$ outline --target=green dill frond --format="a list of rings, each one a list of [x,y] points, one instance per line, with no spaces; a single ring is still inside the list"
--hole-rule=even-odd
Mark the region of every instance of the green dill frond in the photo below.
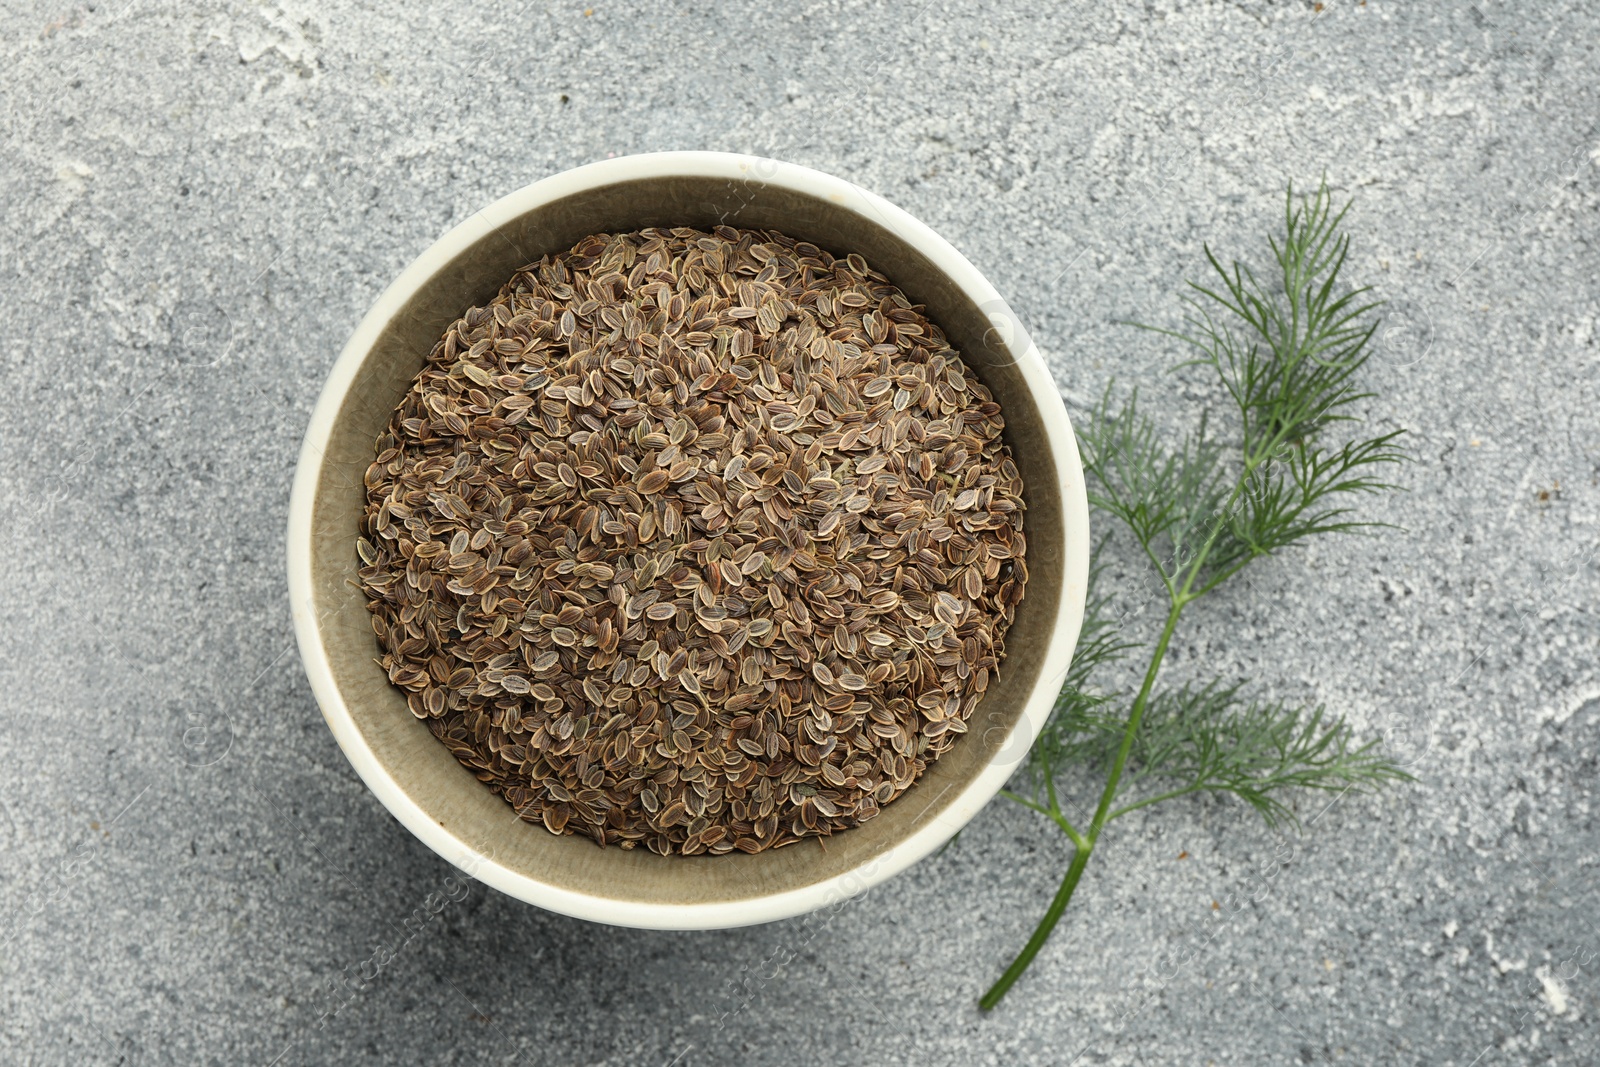
[[[1214,571],[1224,573],[1238,561],[1265,555],[1318,534],[1352,532],[1390,524],[1349,520],[1352,508],[1333,503],[1342,494],[1367,493],[1400,488],[1374,475],[1378,466],[1401,463],[1407,456],[1395,443],[1402,431],[1343,444],[1339,449],[1326,450],[1309,445],[1284,445],[1273,461],[1253,469],[1245,481],[1238,506],[1229,514],[1225,537],[1220,537],[1210,562]]]
[[[1285,441],[1306,441],[1329,423],[1353,418],[1345,409],[1372,394],[1354,391],[1350,381],[1370,357],[1368,346],[1378,320],[1369,316],[1382,302],[1365,300],[1369,287],[1341,291],[1338,280],[1348,254],[1349,237],[1337,232],[1348,206],[1334,213],[1325,180],[1312,197],[1296,206],[1292,186],[1287,195],[1284,238],[1268,238],[1278,270],[1271,286],[1262,283],[1250,268],[1236,261],[1225,268],[1208,246],[1204,252],[1215,276],[1214,286],[1189,283],[1196,296],[1188,297],[1187,331],[1165,331],[1194,347],[1200,354],[1191,362],[1214,367],[1241,414],[1241,445],[1247,466],[1263,461]]]
[[[1154,561],[1163,558],[1147,546],[1162,534],[1174,538],[1169,560],[1183,566],[1183,543],[1204,545],[1185,586],[1202,593],[1216,587],[1252,560],[1321,533],[1357,532],[1381,524],[1351,521],[1344,495],[1397,488],[1377,475],[1378,468],[1406,460],[1397,430],[1326,449],[1316,440],[1329,424],[1356,420],[1349,407],[1372,394],[1356,391],[1351,380],[1368,360],[1379,302],[1364,299],[1367,287],[1342,290],[1338,280],[1348,254],[1349,238],[1338,230],[1348,206],[1335,212],[1325,180],[1314,195],[1297,204],[1291,187],[1286,201],[1284,237],[1268,239],[1277,269],[1272,285],[1262,284],[1250,268],[1236,261],[1226,268],[1208,247],[1205,254],[1215,277],[1213,285],[1192,284],[1184,330],[1145,328],[1183,341],[1199,354],[1185,365],[1212,366],[1240,414],[1237,451],[1231,461],[1223,462],[1215,445],[1164,453],[1149,423],[1135,412],[1136,396],[1102,428],[1098,417],[1084,436],[1097,460],[1091,472],[1102,487],[1107,511],[1123,521]],[[1170,517],[1192,499],[1210,511],[1182,526]],[[1139,494],[1175,489],[1190,492],[1154,506]],[[1174,594],[1180,586],[1176,571],[1157,565]],[[1196,441],[1205,441],[1204,418]]]
[[[1277,794],[1290,789],[1337,791],[1374,789],[1388,782],[1413,780],[1409,774],[1377,750],[1377,741],[1357,745],[1345,721],[1327,715],[1322,707],[1310,708],[1240,699],[1239,686],[1213,682],[1203,686],[1186,686],[1154,696],[1133,746],[1127,781],[1130,786],[1152,779],[1172,785],[1112,811],[1111,819],[1168,798],[1199,792],[1232,793],[1249,804],[1272,826],[1299,823],[1295,813]]]
[[[1206,416],[1202,415],[1197,432],[1184,438],[1179,448],[1167,447],[1150,419],[1138,410],[1137,390],[1118,408],[1112,409],[1109,388],[1079,436],[1091,505],[1122,521],[1169,588],[1222,513],[1232,484],[1223,463],[1225,447],[1208,435]]]

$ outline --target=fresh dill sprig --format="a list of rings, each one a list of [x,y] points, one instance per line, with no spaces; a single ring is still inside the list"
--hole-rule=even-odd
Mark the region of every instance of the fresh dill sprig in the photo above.
[[[1164,594],[1166,621],[1152,646],[1122,636],[1116,596],[1099,593],[1096,568],[1075,657],[1050,719],[1029,754],[1027,794],[1005,791],[1007,797],[1050,818],[1070,838],[1075,852],[1057,894],[1025,947],[979,1004],[994,1008],[1042,948],[1073,895],[1100,835],[1111,820],[1156,803],[1196,793],[1230,793],[1248,803],[1272,826],[1299,822],[1280,794],[1285,790],[1363,791],[1411,778],[1372,742],[1357,744],[1344,720],[1316,709],[1245,698],[1241,684],[1221,681],[1157,689],[1159,670],[1183,610],[1252,562],[1319,534],[1363,531],[1383,525],[1352,518],[1352,496],[1397,488],[1380,473],[1408,459],[1395,431],[1325,447],[1318,439],[1332,424],[1358,421],[1353,405],[1372,394],[1354,391],[1356,376],[1367,360],[1379,302],[1366,300],[1367,288],[1342,289],[1339,282],[1350,239],[1338,231],[1348,205],[1335,213],[1325,180],[1310,198],[1287,193],[1283,235],[1268,239],[1276,269],[1268,285],[1238,261],[1225,267],[1206,246],[1213,284],[1190,283],[1185,322],[1178,330],[1135,325],[1179,340],[1196,352],[1184,365],[1212,367],[1238,416],[1231,436],[1218,437],[1207,414],[1173,447],[1138,407],[1138,392],[1114,406],[1109,387],[1079,435],[1092,506],[1119,521],[1154,568]],[[1105,772],[1106,783],[1091,815],[1063,811],[1056,779],[1070,763]],[[1099,686],[1105,668],[1137,650],[1148,662],[1136,692]]]

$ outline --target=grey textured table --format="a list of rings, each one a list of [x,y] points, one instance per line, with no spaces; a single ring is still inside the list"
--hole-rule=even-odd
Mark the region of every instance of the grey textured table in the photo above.
[[[0,9],[0,300],[7,402],[0,411],[5,549],[0,795],[0,1059],[7,1063],[1005,1064],[1596,1063],[1600,1006],[1597,825],[1600,370],[1596,357],[1600,19],[1585,5],[1211,4],[872,7],[861,4],[468,6],[428,13],[341,2],[257,7],[21,1]],[[1272,560],[1194,613],[1173,656],[1173,675],[1249,677],[1275,695],[1321,701],[1404,750],[1422,781],[1382,798],[1344,797],[1302,836],[1275,837],[1236,802],[1181,802],[1116,824],[1060,932],[999,1012],[981,1018],[973,1003],[1032,928],[1065,862],[1062,837],[1024,809],[996,802],[947,850],[828,917],[711,934],[640,933],[545,914],[477,885],[414,934],[405,922],[455,873],[396,824],[362,786],[324,728],[296,659],[284,591],[283,526],[297,444],[324,375],[358,318],[397,272],[450,225],[538,176],[609,155],[683,146],[769,154],[851,177],[923,218],[971,257],[1028,320],[1070,404],[1096,396],[1109,378],[1141,384],[1165,424],[1180,425],[1212,394],[1171,373],[1173,348],[1116,320],[1168,319],[1205,243],[1258,256],[1287,182],[1328,181],[1353,202],[1351,274],[1390,300],[1369,413],[1412,432],[1411,488],[1369,512],[1405,527]]]

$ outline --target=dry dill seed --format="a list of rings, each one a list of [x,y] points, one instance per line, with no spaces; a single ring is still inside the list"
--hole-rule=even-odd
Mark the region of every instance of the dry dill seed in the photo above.
[[[593,236],[517,272],[490,304],[471,309],[446,331],[376,445],[358,551],[383,668],[433,734],[522,816],[551,830],[666,854],[754,852],[858,825],[900,794],[958,738],[1004,656],[1003,639],[1026,585],[1022,482],[1002,438],[1001,410],[924,313],[858,255],[840,258],[779,233],[718,227]]]

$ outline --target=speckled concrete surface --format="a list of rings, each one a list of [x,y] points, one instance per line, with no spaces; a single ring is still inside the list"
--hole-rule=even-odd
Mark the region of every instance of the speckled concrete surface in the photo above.
[[[838,4],[383,7],[339,2],[261,7],[65,1],[0,7],[0,303],[5,363],[0,504],[6,519],[0,718],[0,1059],[8,1063],[1006,1064],[1595,1063],[1600,1002],[1597,596],[1600,591],[1600,367],[1596,356],[1600,18],[1583,5],[1153,3],[1004,6]],[[1164,422],[1177,425],[1211,394],[1165,369],[1177,354],[1117,320],[1168,317],[1206,242],[1228,253],[1256,252],[1287,180],[1327,179],[1353,201],[1351,272],[1392,302],[1370,378],[1372,418],[1410,429],[1420,461],[1373,515],[1405,528],[1273,560],[1194,613],[1174,654],[1173,672],[1250,677],[1275,694],[1323,701],[1404,750],[1422,782],[1383,799],[1344,798],[1299,837],[1274,837],[1236,803],[1183,802],[1116,824],[1060,932],[1000,1011],[980,1018],[973,1001],[1025,938],[1065,862],[1061,837],[1023,809],[995,803],[944,853],[824,918],[709,934],[638,933],[569,921],[453,878],[365,792],[322,724],[292,648],[281,558],[288,485],[309,408],[341,343],[385,284],[439,234],[497,196],[554,171],[613,154],[687,146],[769,154],[848,176],[922,217],[970,256],[1027,319],[1070,403],[1097,395],[1109,378],[1141,383]]]

